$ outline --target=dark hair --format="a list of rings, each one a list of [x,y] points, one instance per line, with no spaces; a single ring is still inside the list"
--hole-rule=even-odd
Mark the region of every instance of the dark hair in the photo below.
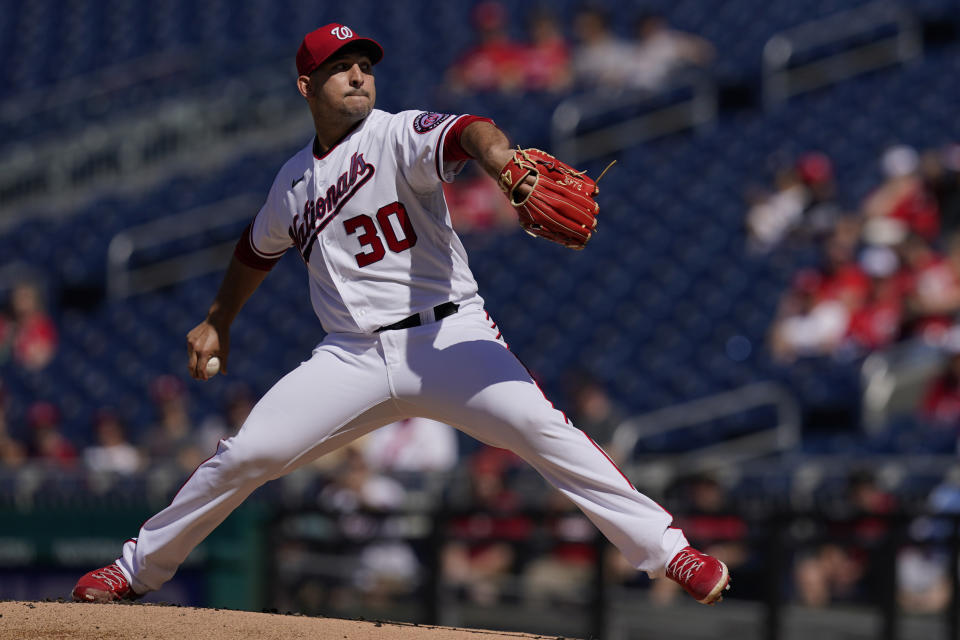
[[[666,18],[664,14],[651,10],[644,10],[637,14],[633,22],[635,29],[640,30],[648,21],[666,22]]]
[[[576,12],[577,17],[585,14],[594,16],[605,26],[609,26],[610,22],[608,9],[604,6],[593,2],[589,2],[581,5]]]

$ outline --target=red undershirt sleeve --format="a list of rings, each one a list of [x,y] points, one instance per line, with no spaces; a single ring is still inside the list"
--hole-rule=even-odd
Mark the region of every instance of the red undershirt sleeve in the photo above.
[[[270,271],[282,257],[282,253],[275,257],[266,257],[259,255],[253,247],[251,237],[251,225],[248,225],[245,229],[234,250],[234,255],[238,261],[247,266],[256,269],[266,271]]]
[[[454,123],[446,134],[443,145],[443,158],[444,164],[461,162],[472,158],[461,145],[460,138],[466,127],[475,122],[487,122],[493,125],[494,123],[491,119],[472,115],[466,115],[461,117]]]

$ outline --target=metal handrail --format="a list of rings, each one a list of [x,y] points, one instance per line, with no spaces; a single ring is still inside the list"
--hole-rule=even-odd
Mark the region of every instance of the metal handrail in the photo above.
[[[215,87],[208,87],[134,111],[125,112],[121,117],[55,139],[11,146],[0,160],[0,229],[14,224],[27,215],[37,215],[31,205],[42,204],[39,213],[47,217],[65,216],[104,192],[125,192],[146,188],[180,172],[202,170],[223,165],[241,153],[294,147],[306,141],[312,128],[309,115],[302,107],[300,95],[277,83],[279,62],[267,62]],[[5,105],[10,117],[15,117],[13,106]],[[23,104],[31,104],[32,98],[24,98]]]
[[[801,414],[797,400],[781,385],[771,382],[758,382],[730,391],[719,393],[636,416],[620,424],[613,433],[612,447],[620,456],[629,457],[641,439],[660,435],[725,416],[734,415],[756,407],[773,405],[777,412],[777,422],[772,429],[734,437],[682,454],[685,470],[692,471],[716,468],[777,451],[790,451],[800,442]]]
[[[714,79],[706,74],[694,74],[666,90],[691,89],[690,98],[655,107],[638,115],[623,119],[612,118],[613,112],[619,109],[637,107],[662,101],[664,94],[641,91],[626,91],[615,96],[599,95],[574,96],[563,101],[555,108],[551,120],[552,147],[558,155],[578,163],[622,150],[656,137],[687,129],[701,127],[715,120],[718,112],[717,90]],[[612,119],[608,125],[588,132],[578,132],[579,127],[585,118],[609,114]]]
[[[140,293],[171,284],[222,268],[235,243],[233,240],[180,255],[173,259],[159,261],[151,265],[130,269],[129,264],[134,252],[196,235],[244,219],[252,219],[259,206],[261,198],[251,194],[244,194],[227,199],[214,204],[190,210],[126,229],[114,235],[108,246],[107,290],[109,297],[118,298]]]
[[[762,54],[764,103],[769,107],[800,93],[821,87],[867,71],[917,57],[922,53],[922,36],[918,19],[909,9],[887,0],[879,0],[776,33],[766,43]],[[898,29],[894,35],[847,49],[805,64],[790,66],[797,54],[828,44],[838,43],[848,38],[862,34],[885,24],[895,24]]]

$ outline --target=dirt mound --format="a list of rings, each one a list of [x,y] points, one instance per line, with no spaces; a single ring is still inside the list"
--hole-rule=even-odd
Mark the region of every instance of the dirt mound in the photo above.
[[[182,640],[194,638],[202,640],[313,640],[321,638],[327,640],[491,640],[547,637],[526,634],[373,621],[358,621],[218,609],[204,609],[146,604],[87,604],[63,602],[15,602],[0,602],[0,640]]]

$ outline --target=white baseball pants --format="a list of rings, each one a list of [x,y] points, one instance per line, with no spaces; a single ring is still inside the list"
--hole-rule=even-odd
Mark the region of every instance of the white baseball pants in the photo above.
[[[442,321],[411,328],[368,335],[330,334],[301,365],[279,380],[259,401],[238,433],[220,444],[215,455],[199,466],[168,507],[144,523],[137,539],[126,542],[118,563],[138,594],[157,589],[172,577],[190,552],[259,486],[294,470],[380,426],[412,416],[422,416],[450,424],[485,443],[514,451],[578,506],[635,567],[653,576],[662,575],[669,560],[688,543],[680,530],[670,527],[672,516],[651,499],[638,492],[597,445],[550,404],[519,360],[508,350],[493,322],[478,304],[468,304]]]

